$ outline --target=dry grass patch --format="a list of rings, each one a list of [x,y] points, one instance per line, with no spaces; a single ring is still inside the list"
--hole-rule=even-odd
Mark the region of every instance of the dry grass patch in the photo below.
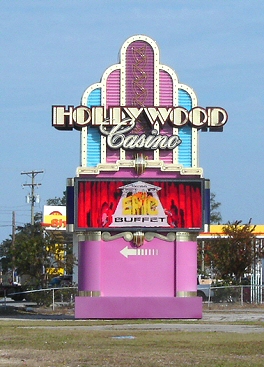
[[[251,366],[258,367],[263,366],[264,352],[264,334],[208,333],[197,333],[189,332],[153,330],[143,331],[136,330],[124,331],[111,330],[103,331],[95,331],[88,328],[79,328],[80,323],[76,321],[66,322],[62,321],[54,323],[50,321],[19,321],[11,320],[9,321],[0,321],[1,336],[0,345],[0,366],[58,367],[115,366],[123,367],[134,366],[158,367],[163,366],[203,366],[218,367],[235,366],[244,367]],[[58,329],[55,324],[60,325]],[[109,326],[109,321],[105,323]]]

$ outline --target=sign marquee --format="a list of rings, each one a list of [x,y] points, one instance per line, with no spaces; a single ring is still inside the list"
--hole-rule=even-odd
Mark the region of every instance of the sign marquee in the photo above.
[[[198,165],[199,148],[198,143],[198,131],[222,131],[228,119],[227,111],[220,107],[200,107],[193,89],[186,85],[179,82],[175,71],[169,67],[160,63],[157,43],[147,36],[138,35],[129,38],[122,46],[120,52],[120,63],[110,66],[104,73],[100,82],[92,85],[84,91],[81,101],[81,105],[76,107],[72,106],[54,105],[52,109],[52,126],[59,130],[71,130],[75,129],[81,131],[81,166],[77,168],[77,175],[88,174],[98,174],[102,171],[114,171],[135,165],[135,155],[140,151],[147,160],[146,167],[157,168],[163,171],[178,172],[182,175],[188,175],[193,174],[202,177],[202,170]]]
[[[146,181],[127,180],[101,180],[77,178],[75,184],[75,190],[77,198],[75,211],[76,215],[75,221],[76,225],[76,230],[119,230],[143,228],[149,228],[163,230],[168,232],[180,229],[196,230],[201,230],[204,220],[203,216],[204,186],[204,180],[179,181],[166,179],[167,180],[158,180],[150,179]]]

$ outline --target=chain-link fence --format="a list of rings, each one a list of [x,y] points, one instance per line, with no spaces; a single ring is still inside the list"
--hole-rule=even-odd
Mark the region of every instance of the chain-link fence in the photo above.
[[[200,295],[203,289],[202,285],[199,289],[197,295],[202,297],[204,302],[208,302],[208,304],[231,304],[243,306],[250,304],[264,304],[264,285],[241,285],[239,286],[216,286],[204,287],[204,294]],[[19,300],[24,300],[28,302],[32,302],[38,306],[44,306],[51,307],[53,311],[57,305],[63,306],[74,307],[75,296],[79,293],[77,287],[60,287],[58,288],[52,288],[26,291],[25,290]],[[0,303],[4,303],[6,299],[2,299]]]
[[[24,300],[28,302],[36,304],[38,306],[46,306],[50,307],[54,310],[56,305],[71,306],[73,307],[74,305],[75,296],[77,295],[77,287],[60,287],[58,288],[51,288],[34,290],[24,291],[20,293],[15,293],[16,296],[20,295],[20,301]],[[12,298],[12,293],[7,296]],[[1,303],[6,302],[4,298]]]
[[[226,286],[210,287],[208,296],[206,300],[213,303],[236,303],[242,306],[245,304],[264,304],[264,285],[241,285],[239,286]]]

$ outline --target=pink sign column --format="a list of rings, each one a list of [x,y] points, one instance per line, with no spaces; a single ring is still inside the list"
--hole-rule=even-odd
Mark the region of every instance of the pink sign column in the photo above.
[[[78,281],[79,295],[84,296],[100,296],[101,294],[101,240],[95,241],[96,236],[92,236],[95,237],[89,241],[83,241],[79,242],[79,249],[78,272]]]
[[[197,244],[196,239],[193,234],[185,232],[178,232],[176,238],[176,297],[189,297],[196,296],[197,290]]]

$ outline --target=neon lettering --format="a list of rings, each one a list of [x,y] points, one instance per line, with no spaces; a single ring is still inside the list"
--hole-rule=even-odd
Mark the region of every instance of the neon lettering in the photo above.
[[[113,126],[121,124],[123,121],[128,119],[132,123],[136,123],[136,120],[143,114],[147,117],[151,126],[154,126],[157,122],[160,126],[164,126],[167,123],[176,128],[180,128],[188,124],[192,127],[198,129],[221,130],[227,121],[228,119],[228,114],[223,108],[217,107],[210,107],[204,108],[197,106],[193,108],[189,111],[181,106],[165,108],[167,107],[143,107],[139,108],[135,107],[111,107],[108,109],[102,106],[97,106],[90,108],[83,106],[79,106],[75,108],[69,105],[68,109],[64,106],[52,106],[52,126],[58,129],[71,130],[74,128],[78,130],[89,125],[96,126],[106,125],[107,126]]]

